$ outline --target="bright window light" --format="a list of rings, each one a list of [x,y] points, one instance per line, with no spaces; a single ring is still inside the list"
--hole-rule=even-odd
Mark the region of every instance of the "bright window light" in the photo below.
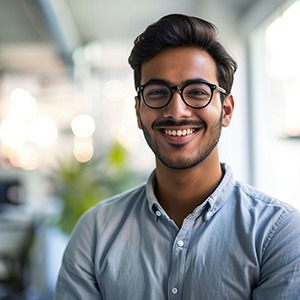
[[[299,114],[300,108],[299,94],[300,78],[300,58],[299,60],[300,46],[299,32],[300,24],[300,1],[297,1],[291,6],[267,28],[266,32],[267,72],[269,80],[269,97],[272,101],[273,113],[273,118],[276,129],[278,135],[292,137],[300,137],[300,118]]]

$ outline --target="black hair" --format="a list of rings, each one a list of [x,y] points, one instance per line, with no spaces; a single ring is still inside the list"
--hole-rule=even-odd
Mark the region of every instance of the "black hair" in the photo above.
[[[179,14],[172,14],[163,17],[156,22],[148,26],[145,31],[136,38],[134,42],[134,46],[130,54],[128,61],[134,72],[134,79],[136,88],[141,84],[141,67],[143,63],[151,59],[162,50],[168,48],[180,46],[195,46],[207,52],[216,62],[218,83],[226,90],[227,94],[230,93],[232,87],[234,74],[237,68],[237,64],[217,39],[217,29],[214,24],[202,19],[196,17]]]

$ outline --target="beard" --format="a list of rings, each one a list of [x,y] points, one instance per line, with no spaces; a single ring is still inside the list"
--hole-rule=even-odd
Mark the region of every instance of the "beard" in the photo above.
[[[222,113],[220,117],[209,129],[209,133],[210,137],[208,141],[201,142],[196,150],[197,151],[196,155],[191,156],[186,158],[170,159],[170,154],[164,154],[160,149],[155,140],[152,139],[149,132],[146,127],[142,123],[142,129],[147,143],[159,161],[166,166],[172,169],[179,169],[177,170],[191,168],[199,164],[205,160],[210,154],[217,145],[219,141],[221,133],[222,127]],[[185,147],[185,144],[170,144],[175,150],[179,150]]]

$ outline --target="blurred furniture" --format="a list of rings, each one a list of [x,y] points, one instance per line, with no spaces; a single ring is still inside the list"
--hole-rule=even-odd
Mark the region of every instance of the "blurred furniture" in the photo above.
[[[12,215],[7,215],[1,211],[0,216],[0,281],[2,285],[6,290],[17,291],[24,291],[28,283],[29,263],[29,253],[33,240],[34,225],[32,220],[29,218],[24,216],[22,217],[18,216],[12,217]]]

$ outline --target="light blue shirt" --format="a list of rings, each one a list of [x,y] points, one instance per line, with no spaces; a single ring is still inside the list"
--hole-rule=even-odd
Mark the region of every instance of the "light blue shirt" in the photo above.
[[[228,166],[224,165],[225,175],[217,188],[207,200],[186,217],[181,228],[177,227],[159,204],[154,194],[155,172],[150,176],[147,184],[104,201],[85,213],[75,228],[65,252],[57,286],[55,299],[60,300],[73,299],[144,300],[183,299],[187,300],[250,299],[274,300],[279,299],[300,299],[300,213],[292,207],[266,195],[249,186],[235,181]]]

